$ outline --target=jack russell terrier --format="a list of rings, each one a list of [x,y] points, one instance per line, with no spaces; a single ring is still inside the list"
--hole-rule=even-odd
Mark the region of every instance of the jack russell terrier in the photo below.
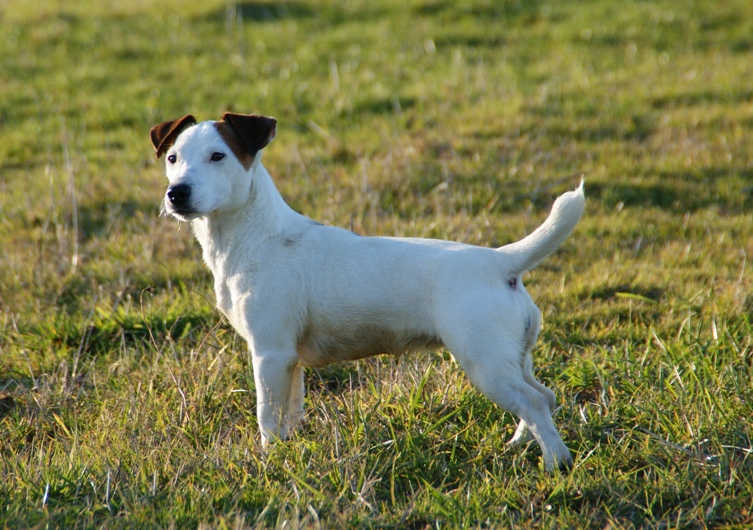
[[[558,198],[544,223],[523,240],[495,249],[439,240],[411,238],[363,237],[344,229],[322,225],[292,210],[284,201],[261,161],[261,150],[275,138],[277,121],[271,117],[225,113],[219,121],[198,122],[190,115],[154,126],[150,136],[158,158],[166,154],[167,191],[163,203],[163,212],[190,224],[213,276],[218,307],[249,344],[257,394],[257,412],[262,444],[288,437],[303,419],[304,367],[313,367],[385,353],[395,354],[444,347],[450,350],[473,384],[491,400],[521,419],[510,445],[527,440],[529,431],[540,445],[547,470],[573,465],[570,454],[550,417],[556,403],[555,394],[533,378],[531,353],[541,326],[540,312],[523,286],[521,275],[552,253],[572,232],[584,210],[583,184]]]

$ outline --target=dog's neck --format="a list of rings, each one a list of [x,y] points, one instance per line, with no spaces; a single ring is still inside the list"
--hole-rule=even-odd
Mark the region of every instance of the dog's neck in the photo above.
[[[202,246],[204,260],[212,271],[215,279],[215,288],[219,304],[222,309],[226,286],[218,285],[218,278],[230,278],[238,266],[248,270],[249,263],[264,242],[281,234],[285,225],[289,226],[292,218],[302,217],[287,205],[275,186],[267,171],[258,160],[249,171],[253,173],[251,180],[251,188],[248,200],[241,207],[231,210],[215,211],[207,215],[193,220],[191,224],[196,238]]]

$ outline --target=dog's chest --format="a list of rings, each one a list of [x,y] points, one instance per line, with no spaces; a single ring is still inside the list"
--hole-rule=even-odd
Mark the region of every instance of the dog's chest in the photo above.
[[[216,303],[218,308],[224,313],[233,324],[235,319],[233,313],[233,299],[229,287],[224,283],[216,283],[215,286]]]
[[[222,311],[237,329],[241,319],[236,315],[239,295],[251,293],[252,289],[251,282],[253,277],[252,272],[257,268],[252,259],[246,258],[243,264],[239,264],[239,252],[232,248],[232,240],[218,224],[211,226],[208,220],[198,219],[192,222],[194,234],[203,249],[203,258],[206,264],[212,272],[214,280],[214,287],[217,307]]]
[[[238,300],[238,296],[233,294],[239,289],[232,284],[237,283],[237,279],[227,275],[224,270],[215,263],[210,263],[207,259],[207,263],[213,272],[214,278],[214,287],[217,307],[223,312],[233,325],[237,327],[237,321],[239,320],[235,314]]]

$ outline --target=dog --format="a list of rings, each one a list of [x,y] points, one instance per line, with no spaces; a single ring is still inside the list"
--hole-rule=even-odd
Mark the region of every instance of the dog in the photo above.
[[[531,353],[541,326],[541,314],[524,287],[520,276],[553,252],[569,235],[583,214],[585,202],[583,185],[558,197],[546,221],[523,240],[494,249],[440,240],[360,236],[342,228],[325,226],[294,211],[286,204],[261,161],[262,150],[275,138],[277,121],[266,116],[225,113],[219,121],[198,122],[191,115],[156,125],[149,132],[158,158],[166,154],[166,173],[169,183],[163,202],[163,213],[190,224],[203,250],[203,258],[213,274],[217,305],[250,347],[257,397],[257,414],[262,446],[290,435],[303,419],[304,369],[385,353],[395,354],[447,347],[475,387],[499,406],[521,418],[509,444],[520,444],[532,434],[540,446],[546,470],[572,467],[571,455],[558,433],[551,416],[556,404],[555,394],[533,377]]]

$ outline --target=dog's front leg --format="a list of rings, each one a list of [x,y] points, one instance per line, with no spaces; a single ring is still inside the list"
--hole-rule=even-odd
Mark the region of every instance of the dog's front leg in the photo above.
[[[260,352],[252,352],[257,398],[257,416],[263,447],[275,439],[287,439],[291,419],[290,412],[297,416],[297,411],[289,411],[293,380],[299,369],[296,365],[296,358],[281,352],[268,351]],[[299,392],[296,388],[295,395]]]
[[[288,409],[288,428],[291,433],[300,425],[304,417],[304,368],[301,366],[296,366],[293,371],[291,379],[291,388]]]

